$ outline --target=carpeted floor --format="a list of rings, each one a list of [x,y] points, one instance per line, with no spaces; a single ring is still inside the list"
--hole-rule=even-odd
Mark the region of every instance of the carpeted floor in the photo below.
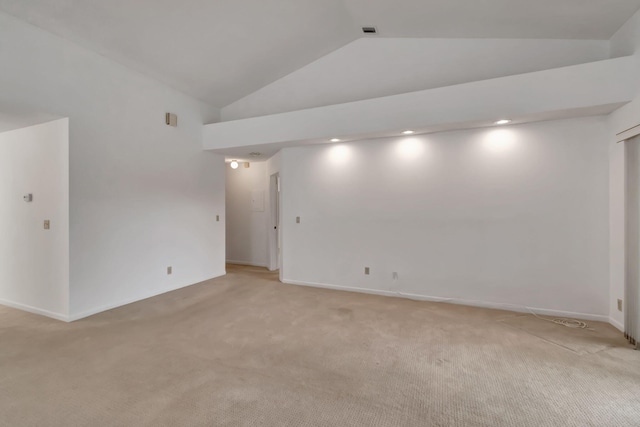
[[[576,331],[518,313],[286,285],[278,282],[276,275],[257,268],[229,266],[227,276],[67,324],[0,306],[0,426],[494,426],[640,426],[640,352],[631,349],[618,331],[606,324],[589,322],[593,330]]]

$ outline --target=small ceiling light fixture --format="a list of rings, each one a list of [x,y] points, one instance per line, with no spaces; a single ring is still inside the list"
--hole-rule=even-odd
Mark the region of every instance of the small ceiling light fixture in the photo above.
[[[511,120],[506,119],[502,119],[495,122],[496,125],[505,125],[511,123]]]
[[[263,154],[259,152],[252,152],[248,154],[250,155],[248,156],[255,157],[259,157]]]
[[[338,138],[334,138],[329,141],[335,143],[337,142],[341,142],[342,141]]]
[[[233,169],[237,169],[239,167],[239,163],[235,160],[233,160],[232,162],[231,160],[230,167]]]
[[[406,130],[402,132],[405,135],[410,135],[415,133],[415,131],[411,130]]]

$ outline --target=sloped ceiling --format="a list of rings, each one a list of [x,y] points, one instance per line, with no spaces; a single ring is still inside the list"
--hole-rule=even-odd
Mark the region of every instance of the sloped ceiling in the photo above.
[[[226,121],[337,104],[465,83],[609,59],[609,42],[589,40],[490,39],[392,38],[377,37],[359,39],[303,67],[241,99],[221,108],[221,119]]]
[[[519,38],[608,40],[640,7],[640,2],[632,0],[441,0],[346,0],[345,4],[357,22],[380,23],[383,37],[470,38]]]
[[[364,25],[376,25],[382,37],[546,38],[607,40],[640,6],[640,0],[343,0],[183,0],[179,1],[157,0],[0,0],[0,10],[84,46],[218,107],[227,105],[327,54],[363,36],[359,28]]]

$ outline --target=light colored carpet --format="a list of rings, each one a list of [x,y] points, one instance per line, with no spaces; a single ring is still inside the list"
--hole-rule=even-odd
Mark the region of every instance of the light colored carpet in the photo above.
[[[640,352],[631,349],[620,334],[609,325],[591,322],[592,331],[575,331],[517,313],[285,285],[278,282],[276,276],[261,269],[229,266],[227,276],[67,324],[7,308],[0,308],[0,426],[484,426],[640,426]]]

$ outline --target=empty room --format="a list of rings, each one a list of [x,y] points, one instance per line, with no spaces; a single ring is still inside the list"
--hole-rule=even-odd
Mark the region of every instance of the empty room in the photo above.
[[[595,426],[640,426],[640,139],[640,0],[268,0],[194,1],[0,0],[0,426]]]

